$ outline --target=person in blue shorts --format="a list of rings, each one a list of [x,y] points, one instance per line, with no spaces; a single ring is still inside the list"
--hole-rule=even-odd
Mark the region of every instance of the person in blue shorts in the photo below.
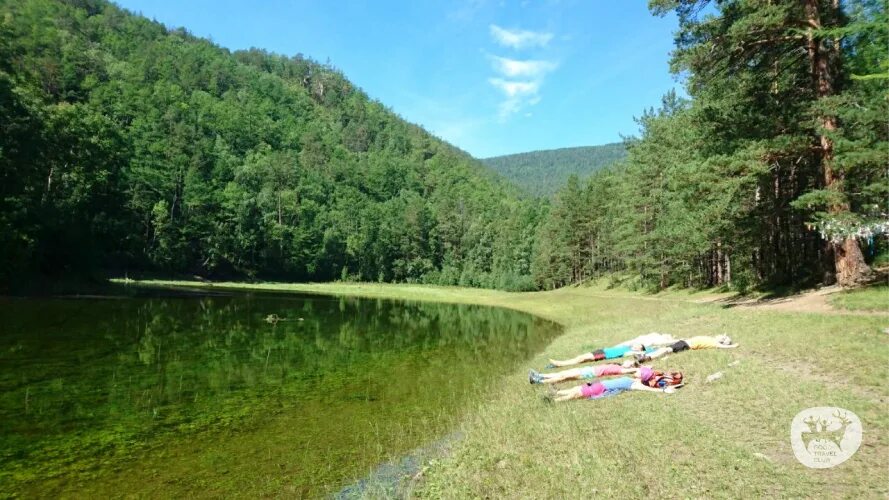
[[[683,385],[683,378],[680,372],[661,374],[646,381],[627,377],[615,378],[588,383],[567,389],[556,391],[545,398],[558,402],[567,401],[577,399],[599,399],[619,394],[623,392],[633,390],[671,394],[677,389]]]
[[[552,368],[568,366],[589,362],[635,356],[649,354],[657,350],[653,348],[647,348],[642,344],[637,343],[630,345],[621,345],[599,349],[565,360],[558,360],[550,359],[548,368]]]

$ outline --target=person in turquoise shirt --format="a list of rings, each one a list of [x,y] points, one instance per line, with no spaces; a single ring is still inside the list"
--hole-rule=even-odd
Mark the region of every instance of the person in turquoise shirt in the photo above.
[[[630,345],[622,345],[593,350],[593,351],[565,360],[559,360],[549,359],[550,363],[546,368],[554,368],[574,365],[582,363],[610,359],[614,359],[632,356],[649,354],[657,350],[653,348],[647,348],[642,344],[637,343]]]

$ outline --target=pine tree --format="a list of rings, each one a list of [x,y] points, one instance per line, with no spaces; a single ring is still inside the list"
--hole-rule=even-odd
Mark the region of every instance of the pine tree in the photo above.
[[[833,219],[848,217],[852,208],[845,171],[837,166],[834,139],[841,127],[836,112],[823,104],[843,94],[847,81],[843,64],[843,37],[850,34],[845,16],[837,0],[774,1],[734,0],[715,3],[714,13],[708,0],[654,0],[649,3],[656,14],[674,10],[681,21],[672,65],[675,72],[688,72],[688,87],[701,123],[710,140],[709,154],[761,165],[760,181],[752,197],[757,207],[750,222],[758,234],[751,235],[766,243],[753,250],[753,263],[761,280],[781,282],[801,278],[806,269],[816,268],[833,255],[827,268],[843,286],[864,279],[869,272],[855,237],[847,236],[817,246],[803,223],[814,214],[792,209],[814,205],[813,191],[819,193],[818,202],[826,205],[826,213]]]

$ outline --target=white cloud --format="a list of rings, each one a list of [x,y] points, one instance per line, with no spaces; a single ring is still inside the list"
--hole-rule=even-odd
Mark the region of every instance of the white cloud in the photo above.
[[[509,116],[514,114],[520,110],[522,105],[521,99],[515,98],[510,98],[501,102],[498,108],[498,117],[501,123],[506,121]]]
[[[508,97],[519,97],[531,95],[535,95],[539,91],[540,85],[540,81],[510,81],[497,78],[489,78],[489,83],[503,92]]]
[[[538,78],[555,69],[558,66],[553,62],[542,60],[518,60],[495,56],[489,56],[493,64],[494,70],[506,77],[517,77]]]
[[[556,64],[550,61],[536,60],[521,61],[495,56],[489,56],[493,63],[494,69],[505,78],[497,77],[489,78],[488,82],[502,93],[505,97],[499,106],[498,116],[501,122],[505,121],[509,116],[519,112],[524,108],[535,105],[540,102],[541,98],[539,94],[545,75],[556,68]]]
[[[512,115],[518,112],[526,106],[532,106],[540,102],[541,98],[539,95],[541,80],[521,81],[512,81],[499,78],[489,78],[489,83],[503,93],[505,98],[500,104],[498,108],[498,117],[501,122],[505,121]]]
[[[553,37],[553,33],[538,32],[523,30],[509,30],[493,24],[490,27],[490,33],[493,39],[502,46],[518,49],[538,46],[545,47]]]
[[[523,60],[515,59],[487,54],[496,76],[488,79],[489,83],[503,94],[503,99],[498,108],[499,121],[504,122],[512,115],[518,113],[527,107],[536,105],[541,99],[539,93],[546,75],[556,69],[558,65],[554,61],[533,59]],[[493,24],[489,26],[491,36],[500,45],[517,49],[547,45],[554,35],[550,33],[506,29]]]

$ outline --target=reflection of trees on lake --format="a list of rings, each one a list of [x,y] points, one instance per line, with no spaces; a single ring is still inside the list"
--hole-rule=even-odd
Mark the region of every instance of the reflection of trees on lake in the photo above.
[[[270,405],[298,409],[301,401],[334,397],[356,404],[363,400],[398,401],[406,413],[433,414],[432,405],[455,404],[470,382],[458,377],[465,372],[500,373],[544,347],[555,331],[549,323],[515,312],[492,308],[345,298],[288,298],[261,296],[135,299],[116,301],[36,301],[17,304],[11,330],[0,333],[0,423],[3,460],[47,459],[45,451],[66,440],[67,452],[53,451],[60,460],[65,453],[97,453],[110,446],[129,445],[170,430],[198,429],[256,413]],[[274,324],[264,321],[272,313],[284,319]],[[443,385],[432,394],[425,384]]]

